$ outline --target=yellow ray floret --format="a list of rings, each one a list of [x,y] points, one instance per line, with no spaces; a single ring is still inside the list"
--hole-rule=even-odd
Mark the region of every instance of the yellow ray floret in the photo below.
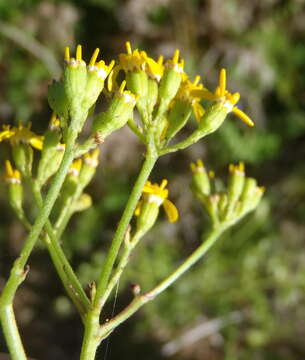
[[[156,202],[159,206],[163,205],[164,209],[169,221],[173,222],[177,221],[179,216],[178,211],[175,205],[171,201],[167,199],[170,192],[166,188],[168,182],[165,178],[160,185],[156,184],[153,184],[149,181],[147,181],[142,191],[143,199],[139,203],[135,213],[138,217],[141,211],[141,204],[144,202]]]
[[[10,127],[9,125],[5,125],[3,126],[3,130],[0,134],[0,142],[4,140],[8,140],[12,146],[16,146],[20,144],[28,144],[35,148],[36,149],[41,150],[43,146],[43,137],[35,134],[35,133],[30,130],[31,126],[31,124],[30,124],[26,127],[22,127],[24,126],[20,125],[17,127]]]
[[[237,104],[240,98],[240,94],[238,92],[234,93],[230,93],[226,88],[226,70],[221,68],[219,75],[219,84],[213,93],[206,89],[194,89],[191,95],[200,97],[202,99],[213,100],[221,104],[225,108],[228,113],[232,112],[236,115],[245,123],[249,126],[254,126],[254,122],[250,119],[251,118],[247,115],[235,105]]]
[[[5,174],[4,179],[5,177],[5,182],[9,184],[21,184],[21,176],[20,172],[16,169],[13,169],[13,168],[10,161],[6,159],[5,164]]]
[[[236,172],[243,173],[245,172],[245,166],[243,162],[239,162],[237,165],[231,164],[229,166],[229,172],[232,173]]]

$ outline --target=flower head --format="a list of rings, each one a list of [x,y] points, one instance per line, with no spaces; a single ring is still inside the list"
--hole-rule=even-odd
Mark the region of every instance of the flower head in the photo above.
[[[86,62],[82,59],[82,47],[81,45],[77,45],[76,52],[76,56],[75,58],[70,56],[70,49],[69,47],[65,47],[65,54],[64,59],[67,66],[73,68],[82,67],[86,66]]]
[[[82,167],[82,159],[77,159],[75,160],[74,160],[70,167],[68,171],[68,175],[69,174],[75,177],[78,177],[81,169]]]
[[[24,144],[28,144],[35,148],[36,149],[41,150],[43,146],[43,136],[36,135],[35,133],[30,130],[31,126],[31,124],[30,124],[26,127],[22,127],[24,126],[20,125],[17,127],[10,127],[9,125],[5,125],[3,126],[3,130],[0,134],[0,142],[4,140],[9,140],[10,144],[13,146],[19,145],[20,143]]]
[[[179,73],[183,74],[184,72],[184,60],[182,59],[179,60],[180,53],[179,49],[176,49],[173,55],[172,59],[170,59],[165,62],[165,66],[166,68],[170,68]]]
[[[194,91],[196,90],[200,90],[204,89],[204,87],[202,83],[198,83],[200,82],[200,77],[201,76],[197,75],[192,83],[186,76],[185,78],[182,82],[179,89],[175,99],[177,99],[189,102],[192,106],[194,115],[196,120],[199,122],[201,118],[205,111],[201,104],[200,103],[201,98],[198,96],[194,95]]]
[[[136,216],[139,216],[141,212],[141,207],[143,206],[143,202],[151,203],[155,203],[159,206],[163,205],[164,209],[169,221],[173,222],[177,221],[179,216],[178,211],[175,205],[171,201],[167,199],[169,194],[169,190],[165,188],[168,182],[165,178],[160,185],[156,184],[153,184],[149,181],[147,181],[142,191],[143,199],[139,203],[135,213]]]
[[[89,73],[96,73],[97,77],[101,79],[103,82],[107,77],[108,75],[111,71],[115,63],[113,59],[107,66],[106,64],[103,60],[97,61],[99,62],[96,61],[99,53],[99,49],[97,48],[96,48],[93,54],[87,67]]]
[[[227,113],[232,112],[238,116],[241,120],[249,126],[254,126],[253,121],[241,110],[236,106],[235,106],[238,102],[240,98],[240,94],[238,92],[234,93],[230,93],[226,88],[226,69],[221,69],[219,76],[219,84],[213,93],[206,89],[196,89],[192,90],[192,94],[206,100],[213,100],[222,105],[226,109]]]

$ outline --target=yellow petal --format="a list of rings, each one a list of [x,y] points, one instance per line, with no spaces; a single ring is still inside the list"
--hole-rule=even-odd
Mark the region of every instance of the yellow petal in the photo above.
[[[226,71],[223,67],[223,69],[221,69],[219,76],[219,84],[220,92],[220,96],[224,96],[225,95],[226,87]]]
[[[191,96],[196,97],[198,97],[202,99],[211,100],[217,100],[218,98],[219,97],[213,94],[213,93],[206,89],[194,89],[196,90],[191,90]]]
[[[196,102],[194,102],[193,106],[193,110],[195,117],[196,121],[199,123],[201,119],[201,118],[205,112],[204,108],[202,107],[200,103]]]
[[[252,127],[255,125],[253,121],[251,120],[249,116],[246,115],[243,111],[236,107],[235,106],[232,110],[232,112],[238,116],[241,120],[249,126]]]
[[[178,220],[179,214],[178,215],[178,210],[176,207],[170,200],[166,199],[165,199],[163,203],[164,209],[168,218],[168,219],[170,222],[174,222]]]
[[[43,146],[43,138],[41,137],[34,137],[30,139],[29,142],[34,148],[38,150],[42,150]]]

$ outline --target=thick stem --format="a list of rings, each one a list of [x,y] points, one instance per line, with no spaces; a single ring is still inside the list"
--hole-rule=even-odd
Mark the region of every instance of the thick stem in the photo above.
[[[162,292],[165,290],[188,270],[210,249],[225,229],[219,228],[212,230],[204,242],[171,274],[158,285],[150,291],[135,297],[133,301],[120,313],[107,323],[106,323],[101,327],[100,334],[101,338],[105,337],[105,333],[106,334],[110,332],[119,325],[126,320],[131,316],[141,307],[148,302],[152,300]]]
[[[101,310],[105,300],[103,296],[107,288],[112,269],[128,227],[128,226],[133,215],[138,201],[141,195],[144,186],[157,160],[157,154],[154,145],[150,145],[148,149],[145,160],[132,191],[120,221],[115,234],[109,251],[103,266],[101,274],[96,291],[92,309],[87,315],[85,321],[85,330],[80,360],[89,360],[94,359],[94,355],[101,339],[98,335],[99,335],[100,326],[99,321]]]
[[[61,165],[46,197],[43,208],[42,208],[33,225],[32,228],[25,241],[24,246],[19,256],[14,263],[8,280],[3,289],[0,300],[0,313],[1,315],[12,305],[15,294],[24,277],[24,268],[40,234],[48,218],[56,200],[69,168],[73,160],[74,154],[73,150],[77,135],[78,134],[71,129],[67,135],[66,150]],[[5,333],[7,343],[9,344],[13,342],[12,333]],[[11,329],[14,333],[14,338],[19,338],[21,344],[20,338],[17,327],[11,327]],[[15,357],[16,360],[23,359],[24,350],[20,355],[20,357]],[[5,327],[5,318],[1,317],[2,326]]]

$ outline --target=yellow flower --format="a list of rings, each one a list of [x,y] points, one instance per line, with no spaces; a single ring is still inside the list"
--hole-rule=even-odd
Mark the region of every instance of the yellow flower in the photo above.
[[[99,156],[100,152],[99,148],[97,148],[92,151],[93,152],[88,152],[84,154],[83,159],[84,163],[93,168],[95,168],[98,166],[99,162]]]
[[[4,178],[6,183],[11,184],[21,184],[21,174],[17,169],[13,169],[13,168],[10,161],[6,159],[5,164],[5,170],[6,170]]]
[[[182,59],[179,60],[180,53],[179,49],[176,49],[173,55],[172,59],[167,60],[165,63],[165,67],[170,68],[174,70],[178,73],[184,74],[184,60]]]
[[[15,146],[21,143],[30,145],[36,149],[41,150],[43,146],[43,136],[39,136],[30,130],[31,126],[31,124],[30,124],[26,127],[22,127],[24,126],[20,125],[17,127],[11,127],[7,125],[3,125],[3,130],[0,134],[0,142],[4,140],[9,140],[10,144],[13,146]]]
[[[86,66],[86,62],[82,59],[82,47],[81,45],[77,45],[76,54],[76,58],[70,57],[70,49],[69,47],[65,47],[65,54],[64,59],[66,64],[71,67],[75,68],[81,66]]]
[[[99,49],[97,48],[96,48],[91,58],[88,67],[87,65],[88,72],[95,72],[97,75],[101,80],[105,80],[108,75],[111,71],[115,63],[115,62],[113,59],[107,66],[103,60],[101,60],[98,62],[96,62],[99,53]]]
[[[133,51],[132,50],[131,45],[129,41],[128,40],[125,44],[126,46],[127,54],[120,54],[119,56],[119,60],[120,68],[124,70],[125,72],[134,71],[145,71],[146,60],[147,56],[145,52],[144,51],[140,51],[137,49]]]
[[[176,99],[181,99],[181,100],[189,102],[192,106],[195,118],[198,122],[199,122],[205,111],[201,104],[200,103],[201,98],[193,94],[195,90],[200,90],[204,89],[204,85],[199,83],[200,79],[200,75],[197,75],[194,80],[192,83],[185,75],[185,78],[180,86],[180,87],[176,96]]]
[[[127,90],[124,90],[126,86],[126,82],[127,81],[123,80],[117,93],[117,95],[123,99],[124,103],[130,103],[134,105],[135,105],[137,100],[137,96],[135,95],[131,92]]]
[[[159,206],[163,205],[164,209],[169,221],[173,222],[177,221],[179,216],[178,211],[175,205],[171,201],[167,199],[169,194],[169,190],[165,188],[168,182],[165,178],[160,185],[156,184],[153,184],[149,181],[147,181],[142,191],[143,199],[139,203],[135,212],[135,215],[138,216],[140,215],[143,202],[155,203]]]
[[[221,69],[219,76],[219,85],[213,93],[206,89],[196,89],[192,91],[192,95],[200,97],[202,99],[213,100],[221,104],[225,108],[228,113],[232,112],[238,116],[241,120],[249,126],[254,126],[253,121],[241,110],[236,106],[235,106],[238,102],[240,98],[240,94],[238,92],[234,93],[230,93],[226,88],[226,69]]]
[[[161,80],[164,70],[163,59],[163,55],[159,56],[158,60],[156,61],[145,54],[146,56],[146,65],[145,70],[148,76],[153,79],[157,80],[158,82]]]

